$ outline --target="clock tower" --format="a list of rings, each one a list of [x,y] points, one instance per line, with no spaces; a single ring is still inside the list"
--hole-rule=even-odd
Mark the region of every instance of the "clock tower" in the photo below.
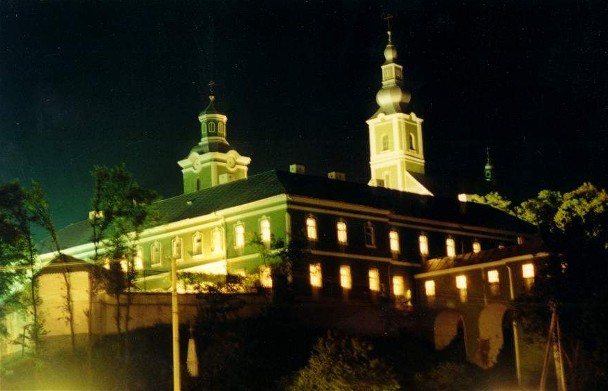
[[[375,97],[379,107],[372,117],[367,120],[369,129],[371,178],[369,184],[373,186],[380,186],[397,190],[422,194],[433,195],[422,183],[425,172],[425,165],[422,132],[422,119],[412,112],[408,113],[406,109],[411,99],[410,93],[402,88],[403,80],[403,67],[395,62],[397,58],[397,51],[392,42],[392,35],[389,28],[388,35],[388,42],[384,51],[385,63],[381,66],[382,74],[382,86]]]
[[[248,166],[251,160],[248,156],[242,156],[228,144],[226,137],[227,127],[226,129],[227,116],[217,111],[215,107],[215,97],[213,93],[213,82],[210,82],[210,89],[209,104],[198,116],[201,126],[201,141],[193,147],[187,157],[177,163],[182,169],[185,194],[241,179],[247,178]]]

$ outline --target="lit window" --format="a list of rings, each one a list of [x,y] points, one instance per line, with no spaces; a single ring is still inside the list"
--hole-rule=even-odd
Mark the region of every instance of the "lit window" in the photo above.
[[[389,231],[390,247],[391,252],[396,253],[400,253],[399,235],[397,231],[393,230]]]
[[[199,231],[193,235],[192,241],[192,245],[193,251],[192,250],[193,255],[200,255],[202,254],[203,246],[202,235]]]
[[[351,289],[352,287],[352,282],[351,271],[350,266],[346,265],[341,265],[340,268],[340,284],[343,289]]]
[[[456,276],[456,285],[457,289],[466,290],[467,288],[467,277],[464,275],[458,275],[460,276]]]
[[[245,244],[245,229],[243,224],[237,224],[234,229],[235,234],[234,245],[235,243],[235,248],[240,249],[244,248]]]
[[[517,239],[517,244],[519,245],[523,245],[525,242],[525,240],[523,236],[518,236]]]
[[[322,279],[321,264],[319,263],[315,263],[309,265],[310,283],[313,288],[314,287],[318,288],[322,287]]]
[[[179,237],[175,237],[172,242],[172,257],[176,259],[176,260],[180,260],[183,258],[182,253],[182,239]]]
[[[419,249],[420,253],[422,256],[426,256],[429,254],[428,239],[426,235],[423,234],[419,236]]]
[[[370,268],[368,273],[369,283],[369,287],[370,291],[375,292],[379,292],[380,290],[380,283],[379,270],[376,268]]]
[[[212,251],[217,254],[223,250],[223,237],[221,228],[217,227],[213,229],[212,234],[212,245],[213,243]]]
[[[315,218],[313,217],[307,217],[306,220],[306,226],[308,240],[315,241],[318,239],[317,232],[317,222]]]
[[[404,282],[404,278],[401,276],[393,276],[392,280],[393,284],[393,292],[394,296],[399,297],[404,296],[405,292]]]
[[[161,244],[157,241],[152,244],[151,249],[151,265],[153,266],[157,266],[161,264]]]
[[[272,279],[272,271],[270,266],[262,265],[260,267],[260,283],[262,287],[267,288],[272,288],[273,284]]]
[[[375,247],[375,230],[373,225],[371,222],[367,222],[364,227],[365,241],[366,246],[371,247]]]
[[[523,264],[522,267],[522,272],[523,278],[528,279],[534,278],[535,275],[534,266],[532,263],[527,263],[529,264]]]
[[[481,246],[480,242],[476,240],[476,241],[473,242],[472,249],[473,253],[479,253],[481,250]]]
[[[382,143],[382,151],[388,151],[389,149],[389,138],[387,134],[383,134],[381,139]]]
[[[337,224],[337,237],[339,244],[341,244],[345,245],[347,242],[347,227],[345,222],[341,221],[340,220]]]
[[[499,274],[498,270],[489,270],[487,273],[488,283],[493,284],[499,283]]]
[[[449,237],[446,241],[446,253],[448,257],[454,257],[456,254],[456,250],[455,243],[454,239],[450,238]]]
[[[261,240],[266,244],[269,244],[271,240],[271,235],[270,222],[269,220],[265,218],[260,221]]]
[[[427,297],[434,297],[436,293],[435,286],[435,281],[433,280],[426,280],[424,284],[425,289],[425,293]]]
[[[141,246],[137,246],[134,261],[134,266],[135,270],[143,270],[144,266],[143,263],[143,249]]]

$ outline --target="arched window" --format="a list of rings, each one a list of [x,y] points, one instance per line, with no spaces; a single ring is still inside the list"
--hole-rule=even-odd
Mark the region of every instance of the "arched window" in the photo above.
[[[223,238],[222,229],[218,227],[215,227],[212,232],[212,252],[216,254],[222,252],[223,250]]]
[[[211,135],[211,133],[215,133],[216,131],[216,124],[213,122],[209,122],[208,125],[208,131]]]
[[[409,133],[409,149],[413,151],[415,151],[417,150],[416,139],[414,135],[414,133]]]
[[[243,223],[238,223],[240,224],[235,225],[234,232],[235,237],[234,238],[234,244],[235,248],[240,249],[244,248],[245,244],[245,229]]]
[[[269,245],[271,241],[271,229],[270,222],[268,218],[263,218],[260,222],[260,238],[265,245]]]
[[[322,287],[322,277],[321,264],[319,263],[314,263],[309,265],[310,285],[313,287],[319,288]]]
[[[203,254],[203,240],[201,232],[197,232],[193,235],[192,240],[192,253],[194,256]]]
[[[176,259],[177,260],[182,260],[183,258],[183,252],[182,239],[179,237],[175,237],[172,241],[172,257]]]

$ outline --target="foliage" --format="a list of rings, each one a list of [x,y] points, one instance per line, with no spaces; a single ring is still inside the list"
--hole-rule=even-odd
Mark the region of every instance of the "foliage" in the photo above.
[[[537,225],[545,243],[555,256],[540,265],[531,294],[520,298],[518,308],[522,317],[522,323],[526,329],[540,333],[547,332],[549,313],[547,304],[551,301],[557,303],[563,342],[567,357],[570,390],[608,388],[608,376],[604,370],[608,357],[608,331],[606,327],[606,313],[603,309],[608,299],[608,289],[605,282],[608,278],[608,195],[605,190],[597,188],[591,184],[586,183],[576,189],[563,194],[553,191],[542,190],[537,197],[521,204],[516,210],[518,215]]]
[[[474,202],[488,205],[511,214],[513,214],[511,207],[512,202],[501,195],[497,192],[491,192],[485,195],[472,194],[470,201]]]
[[[415,379],[419,390],[434,391],[453,391],[470,390],[473,385],[473,378],[468,373],[466,364],[451,362],[443,362],[426,372],[416,374]]]
[[[297,390],[399,390],[400,386],[395,377],[392,369],[380,359],[371,357],[372,345],[360,339],[352,337],[339,337],[330,332],[326,336],[319,339],[316,344],[307,366],[299,371],[290,389]]]

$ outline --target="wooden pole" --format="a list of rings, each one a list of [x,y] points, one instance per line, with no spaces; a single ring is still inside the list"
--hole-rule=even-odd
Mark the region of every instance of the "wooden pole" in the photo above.
[[[181,391],[180,368],[179,334],[178,302],[177,289],[177,275],[176,258],[172,256],[171,267],[172,297],[172,334],[173,356],[173,375],[174,391]]]

